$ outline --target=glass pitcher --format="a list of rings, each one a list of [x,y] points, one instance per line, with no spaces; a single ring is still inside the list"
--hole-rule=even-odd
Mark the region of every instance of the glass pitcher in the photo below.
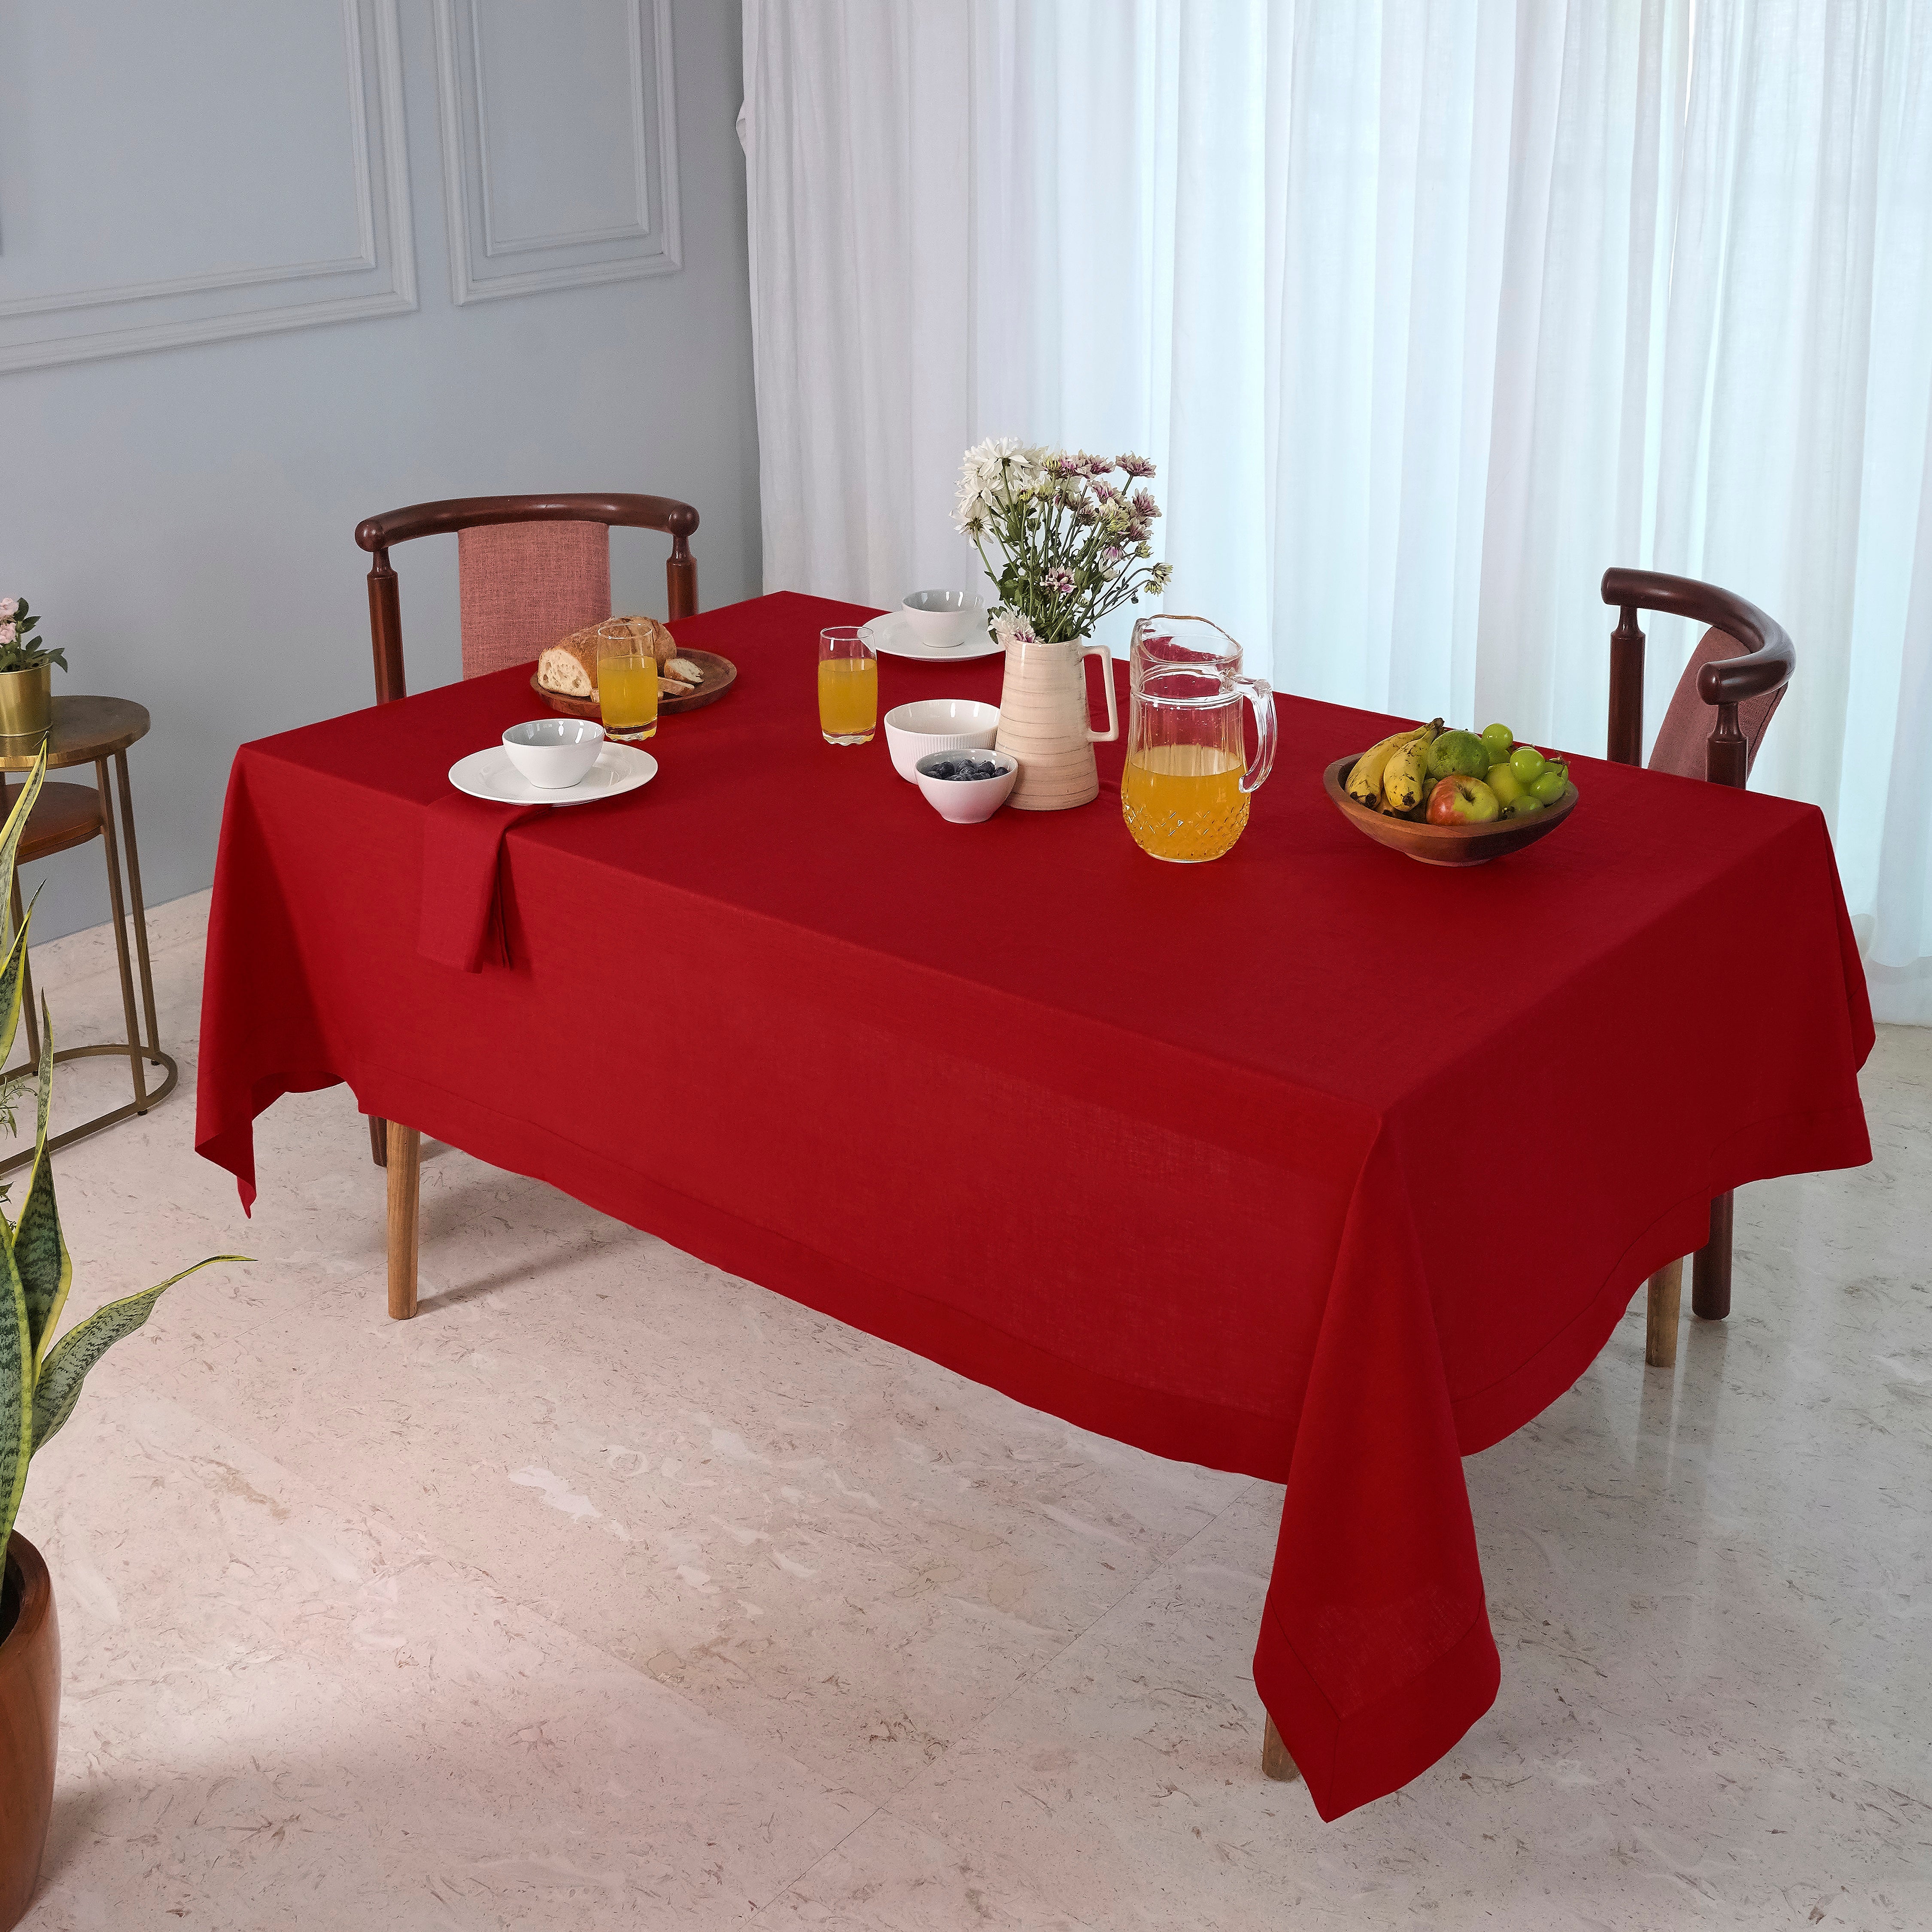
[[[1144,850],[1158,859],[1195,863],[1222,856],[1236,844],[1248,820],[1250,796],[1265,781],[1274,758],[1276,722],[1270,688],[1265,682],[1240,675],[1241,646],[1217,626],[1201,617],[1164,614],[1142,618],[1133,627],[1130,662],[1131,712],[1121,788],[1124,815],[1131,835]],[[1252,764],[1246,758],[1241,720],[1244,694],[1256,717],[1258,746]]]

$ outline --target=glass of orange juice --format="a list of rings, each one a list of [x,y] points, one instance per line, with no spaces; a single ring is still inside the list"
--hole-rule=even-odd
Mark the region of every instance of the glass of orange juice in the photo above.
[[[833,627],[820,632],[818,671],[819,714],[822,734],[828,744],[861,745],[869,742],[875,733],[878,706],[878,666],[876,656],[856,627]]]
[[[615,620],[599,626],[597,634],[598,687],[601,713],[607,736],[624,742],[642,742],[654,735],[657,724],[658,690],[656,660],[640,643],[626,621]]]

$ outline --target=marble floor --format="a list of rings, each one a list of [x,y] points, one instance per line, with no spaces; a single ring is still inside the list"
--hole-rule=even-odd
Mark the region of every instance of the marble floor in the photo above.
[[[260,1257],[186,1282],[94,1372],[74,1421],[34,1465],[20,1520],[54,1572],[67,1661],[58,1795],[32,1928],[1607,1928],[1932,1926],[1932,1032],[1888,1030],[1864,1079],[1877,1157],[1866,1171],[1760,1185],[1741,1196],[1736,1317],[1687,1330],[1675,1377],[1642,1368],[1640,1304],[1582,1381],[1529,1428],[1466,1465],[1504,1673],[1499,1702],[1448,1759],[1398,1795],[1324,1827],[1300,1787],[1264,1782],[1250,1658],[1279,1506],[1269,1485],[1143,1456],[1033,1412],[452,1150],[428,1162],[422,1318],[392,1325],[383,1314],[382,1181],[344,1089],[282,1101],[261,1124],[262,1202],[244,1224],[230,1181],[190,1152],[202,900],[155,915],[164,1019],[188,1091],[61,1160],[78,1310],[224,1248]],[[104,932],[36,951],[65,1044],[111,1036],[119,1005]],[[70,1110],[114,1072],[97,1061],[64,1083]]]

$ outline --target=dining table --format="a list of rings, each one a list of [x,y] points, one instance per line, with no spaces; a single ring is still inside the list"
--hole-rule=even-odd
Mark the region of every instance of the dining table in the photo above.
[[[254,1118],[281,1096],[346,1082],[361,1108],[538,1180],[719,1267],[1082,1427],[1153,1452],[1282,1484],[1282,1520],[1253,1658],[1256,1690],[1322,1818],[1333,1820],[1424,1774],[1484,1714],[1500,1682],[1462,1460],[1517,1430],[1577,1382],[1648,1277],[1703,1242],[1713,1197],[1756,1180],[1870,1158],[1856,1077],[1874,1034],[1825,819],[1810,805],[1572,755],[1579,803],[1550,837],[1488,866],[1433,868],[1367,840],[1324,792],[1324,767],[1398,728],[1380,713],[1277,693],[1278,755],[1239,843],[1214,863],[1159,863],[1135,845],[1120,813],[1120,742],[1096,745],[1102,790],[1089,806],[949,824],[892,768],[886,742],[828,746],[815,713],[818,633],[875,616],[869,608],[782,592],[680,619],[676,638],[738,667],[722,702],[660,721],[651,782],[600,802],[522,812],[454,794],[449,767],[544,709],[524,665],[245,743],[231,770],[210,912],[198,1072],[197,1148],[255,1197]],[[931,696],[998,700],[1002,659],[880,659],[880,708]]]

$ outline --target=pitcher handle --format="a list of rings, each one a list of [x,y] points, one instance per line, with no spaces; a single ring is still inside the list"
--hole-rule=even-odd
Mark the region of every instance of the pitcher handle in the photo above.
[[[1113,659],[1108,647],[1103,644],[1090,643],[1082,646],[1083,677],[1085,658],[1097,655],[1102,660],[1108,728],[1103,733],[1094,730],[1089,722],[1086,735],[1090,742],[1112,742],[1119,736],[1116,694],[1112,674]],[[1270,755],[1272,758],[1272,736],[1270,734]]]
[[[1249,794],[1256,791],[1268,777],[1275,754],[1277,718],[1270,687],[1264,680],[1240,677],[1234,681],[1245,691],[1255,716],[1257,734],[1257,747],[1255,758],[1240,782],[1240,791]]]

